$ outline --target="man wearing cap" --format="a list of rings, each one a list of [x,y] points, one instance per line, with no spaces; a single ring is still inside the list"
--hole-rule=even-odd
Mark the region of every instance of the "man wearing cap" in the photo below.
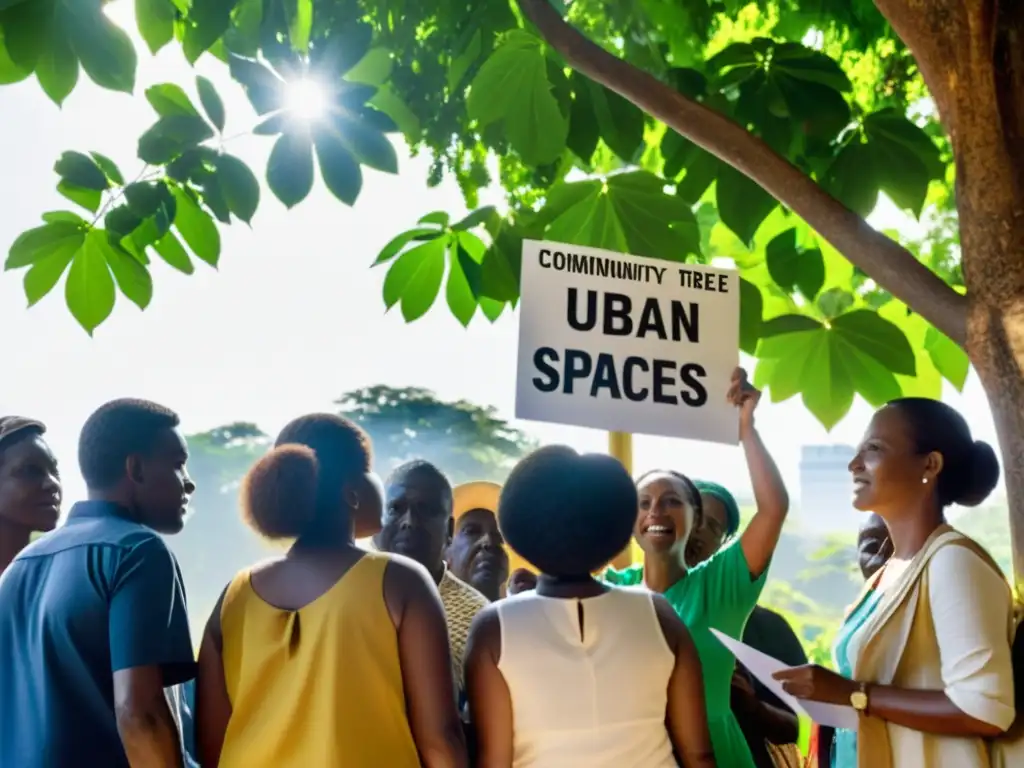
[[[456,487],[453,492],[453,535],[446,554],[447,565],[454,575],[474,587],[492,602],[504,597],[510,570],[510,561],[513,555],[507,548],[497,523],[496,512],[501,488],[493,482],[480,481],[467,483]]]

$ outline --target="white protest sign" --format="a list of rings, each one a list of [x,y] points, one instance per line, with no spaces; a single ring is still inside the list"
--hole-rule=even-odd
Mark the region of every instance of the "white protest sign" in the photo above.
[[[600,249],[529,240],[523,243],[516,417],[611,430],[736,444],[738,440],[738,411],[725,400],[732,374],[739,362],[739,276],[735,271],[633,256]]]

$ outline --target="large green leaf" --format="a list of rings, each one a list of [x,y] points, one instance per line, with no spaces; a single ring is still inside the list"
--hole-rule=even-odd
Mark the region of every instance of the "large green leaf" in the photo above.
[[[947,381],[951,383],[958,391],[963,391],[970,364],[967,355],[962,348],[954,343],[946,336],[930,326],[925,339],[925,348],[935,367]]]
[[[481,31],[477,28],[463,51],[458,54],[453,54],[448,68],[447,85],[449,91],[455,91],[458,86],[462,85],[465,76],[469,69],[479,58],[482,52],[482,42]]]
[[[293,133],[280,136],[270,154],[267,171],[267,178],[271,191],[286,207],[291,208],[303,201],[309,194],[312,188],[314,177],[314,169],[311,137],[306,133]]]
[[[568,148],[585,163],[590,163],[601,137],[601,132],[596,119],[592,97],[592,89],[587,78],[574,72],[571,81],[573,85],[573,100],[570,108],[569,125],[566,143]]]
[[[354,205],[362,188],[362,174],[359,164],[341,136],[334,130],[317,131],[313,138],[321,174],[327,188],[334,196],[347,205]]]
[[[864,131],[868,140],[867,145],[873,157],[873,169],[879,186],[897,206],[912,213],[916,217],[920,217],[927,195],[930,181],[942,179],[946,170],[939,158],[939,151],[923,131],[900,114],[888,109],[868,115],[864,120]]]
[[[449,249],[449,271],[446,289],[446,300],[451,313],[464,327],[468,327],[476,311],[478,305],[477,294],[479,290],[480,272],[480,265],[459,242],[459,238],[452,237]]]
[[[66,252],[74,253],[81,245],[85,237],[84,222],[60,220],[48,223],[43,226],[29,230],[18,237],[10,248],[4,267],[5,271],[33,265],[56,254]]]
[[[541,40],[526,31],[514,30],[507,34],[503,42],[482,65],[472,83],[467,105],[470,116],[484,126],[501,121],[511,145],[528,164],[537,165],[553,162],[565,150],[568,131],[568,121],[561,111],[548,77],[546,54]]]
[[[105,173],[92,158],[79,152],[67,151],[62,154],[59,160],[55,163],[54,170],[62,180],[68,184],[84,189],[98,191],[104,191],[109,188],[110,183]]]
[[[105,231],[96,229],[89,232],[82,245],[73,256],[65,287],[65,297],[68,308],[73,316],[89,335],[111,315],[115,302],[116,294],[114,281],[107,260],[109,245]]]
[[[388,173],[396,174],[398,170],[397,154],[390,140],[380,131],[374,128],[365,120],[348,118],[343,115],[336,115],[328,126],[322,129],[323,133],[333,133],[335,139],[341,142],[361,164]]]
[[[841,335],[865,354],[870,355],[889,370],[904,375],[911,376],[915,375],[915,357],[909,342],[901,329],[871,310],[853,310],[831,320],[831,329]]]
[[[739,343],[740,349],[749,354],[754,354],[760,336],[763,319],[763,298],[760,290],[753,282],[740,278],[740,336]]]
[[[26,76],[33,71],[50,38],[51,27],[55,12],[55,0],[36,0],[32,2],[21,2],[0,12],[0,28],[3,32],[5,55],[0,58],[10,60],[10,66],[5,65],[4,79],[14,83],[21,79],[19,73],[24,72]]]
[[[149,87],[145,93],[146,99],[157,114],[161,117],[183,116],[191,118],[200,118],[199,113],[186,93],[180,86],[172,83],[164,83]]]
[[[24,289],[29,307],[33,306],[45,296],[51,292],[65,272],[85,239],[85,232],[83,231],[80,239],[74,248],[69,247],[58,250],[35,262],[26,273],[24,279]]]
[[[229,154],[223,153],[218,156],[216,161],[217,177],[225,202],[231,213],[246,223],[250,223],[258,207],[260,199],[260,185],[254,173],[243,161]]]
[[[188,150],[213,137],[214,132],[202,117],[187,115],[171,115],[163,117],[140,137],[138,145],[138,157],[146,163],[158,165],[167,163]]]
[[[217,267],[221,251],[221,240],[219,231],[213,219],[198,204],[191,195],[179,188],[174,188],[173,194],[177,204],[177,211],[173,221],[177,232],[197,257],[211,266]]]
[[[226,118],[224,105],[212,82],[205,77],[199,76],[197,80],[197,88],[201,103],[206,114],[210,121],[220,133],[224,131]]]
[[[716,202],[721,221],[746,244],[750,244],[761,224],[775,208],[778,204],[776,200],[754,181],[729,165],[720,162],[716,186]]]
[[[227,31],[231,24],[231,14],[238,0],[192,0],[185,27],[182,43],[182,49],[189,63],[194,63],[201,55],[212,47]]]
[[[605,181],[596,180],[564,184],[551,190],[543,215],[551,222],[544,235],[549,239],[673,261],[684,261],[689,255],[700,256],[700,237],[695,218],[689,206],[677,197],[664,193],[664,182],[643,170],[609,176]]]
[[[97,152],[89,152],[90,156],[111,183],[120,186],[125,185],[125,180],[123,175],[114,161],[104,155]]]
[[[260,116],[285,107],[286,88],[283,80],[262,63],[253,59],[232,54],[229,57],[229,68],[232,78],[242,85],[253,107]]]
[[[183,245],[173,232],[167,232],[152,245],[160,256],[168,265],[181,272],[190,275],[194,273],[194,265]]]
[[[78,205],[94,213],[98,211],[102,198],[102,193],[98,190],[82,188],[62,180],[57,186],[58,193]]]
[[[286,12],[288,16],[288,24],[289,40],[295,51],[304,54],[308,52],[313,21],[313,0],[286,0]]]
[[[430,227],[418,227],[401,233],[388,242],[380,252],[373,263],[373,266],[388,262],[396,256],[411,242],[418,241],[431,240],[442,236],[443,231]]]
[[[5,40],[5,33],[4,28],[0,25],[0,85],[4,85],[16,83],[26,79],[32,74],[32,67],[22,66],[15,63],[8,52]]]
[[[402,314],[407,323],[425,315],[436,299],[445,271],[445,256],[448,244],[448,238],[436,238],[409,250],[396,259],[389,269],[384,281],[383,292],[385,306],[389,309],[400,303]]]
[[[76,86],[79,74],[79,62],[71,46],[68,34],[64,28],[62,15],[57,15],[51,26],[51,34],[36,63],[35,73],[41,88],[54,103],[60,107]]]
[[[839,92],[847,92],[852,90],[852,84],[843,70],[832,58],[821,52],[797,43],[782,43],[773,45],[771,64],[771,69],[802,81],[820,84]]]
[[[71,46],[87,76],[99,86],[107,89],[129,93],[134,90],[137,62],[137,58],[134,46],[126,33],[110,21],[95,2],[64,2],[59,5],[63,19],[63,27],[67,30]]]
[[[359,20],[341,24],[333,29],[328,40],[317,40],[310,54],[310,65],[313,72],[327,79],[339,77],[346,74],[368,54],[373,38],[373,27]]]
[[[837,155],[828,169],[823,182],[823,187],[853,212],[863,216],[869,215],[877,203],[878,184],[875,163],[875,156],[867,145],[855,140],[843,148]]]
[[[345,80],[352,83],[359,83],[378,87],[384,85],[393,71],[394,61],[389,50],[384,47],[377,47],[369,50],[364,57],[357,62],[345,75]]]
[[[869,310],[856,310],[835,318],[826,326],[805,317],[794,316],[793,331],[766,334],[768,322],[762,330],[762,339],[757,348],[757,358],[768,362],[762,372],[773,401],[777,402],[801,393],[806,406],[829,430],[845,415],[852,403],[854,393],[858,393],[872,405],[879,406],[901,395],[901,388],[893,372],[915,375],[915,355],[903,332],[896,326]],[[781,325],[785,318],[777,318],[770,323]]]
[[[123,295],[143,310],[147,308],[152,299],[153,289],[152,279],[147,268],[141,262],[121,248],[113,245],[107,241],[105,252],[106,260],[117,286]]]
[[[151,53],[155,54],[171,41],[174,36],[174,27],[177,11],[172,0],[135,0],[135,17],[139,32]]]
[[[589,120],[595,124],[600,137],[615,154],[626,162],[633,162],[644,143],[644,113],[637,107],[617,94],[585,77],[575,73],[572,79],[573,91],[577,92],[586,89],[590,95],[581,102],[578,94],[574,102],[574,110],[589,101],[590,115],[584,116],[571,113],[572,120]]]
[[[798,249],[796,228],[791,228],[779,234],[768,243],[766,250],[766,263],[769,273],[778,286],[788,292],[798,289],[808,300],[814,300],[825,282],[825,265],[821,251],[817,249]]]

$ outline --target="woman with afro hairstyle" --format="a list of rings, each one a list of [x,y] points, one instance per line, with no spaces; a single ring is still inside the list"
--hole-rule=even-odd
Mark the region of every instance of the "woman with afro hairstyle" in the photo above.
[[[255,530],[270,540],[294,540],[286,554],[241,572],[226,588],[208,623],[200,650],[195,728],[202,765],[223,768],[279,768],[283,766],[367,768],[465,768],[469,762],[451,683],[451,664],[444,616],[436,589],[425,569],[407,559],[358,549],[353,540],[380,530],[382,486],[372,471],[369,437],[350,421],[336,415],[316,414],[297,418],[282,430],[272,451],[255,464],[244,479],[241,496],[243,516]]]
[[[610,587],[590,575],[622,550],[630,539],[638,498],[631,478],[619,462],[605,455],[580,455],[565,446],[541,448],[516,464],[502,491],[498,511],[499,526],[510,546],[540,571],[536,588],[494,603],[479,614],[470,632],[466,672],[471,718],[477,728],[480,765],[489,768],[538,768],[542,766],[587,766],[591,768],[704,768],[714,765],[704,705],[700,663],[687,630],[664,599],[648,591]]]
[[[612,584],[642,585],[665,596],[689,630],[702,662],[708,720],[717,764],[731,768],[755,768],[753,758],[731,707],[732,680],[735,667],[735,656],[711,633],[712,628],[738,640],[758,600],[788,511],[788,496],[776,466],[754,427],[754,412],[761,395],[747,380],[746,373],[737,367],[726,396],[739,411],[739,437],[746,459],[757,508],[754,516],[741,534],[705,561],[691,567],[687,557],[690,535],[701,527],[704,515],[700,490],[682,473],[662,470],[646,473],[636,482],[639,501],[632,534],[644,552],[644,563],[620,571],[608,570],[603,577]]]

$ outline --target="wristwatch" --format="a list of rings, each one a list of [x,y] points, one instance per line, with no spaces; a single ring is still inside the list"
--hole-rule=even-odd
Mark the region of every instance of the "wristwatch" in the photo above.
[[[850,695],[850,705],[857,711],[867,713],[869,701],[868,696],[868,684],[863,682],[859,684],[859,688]]]

